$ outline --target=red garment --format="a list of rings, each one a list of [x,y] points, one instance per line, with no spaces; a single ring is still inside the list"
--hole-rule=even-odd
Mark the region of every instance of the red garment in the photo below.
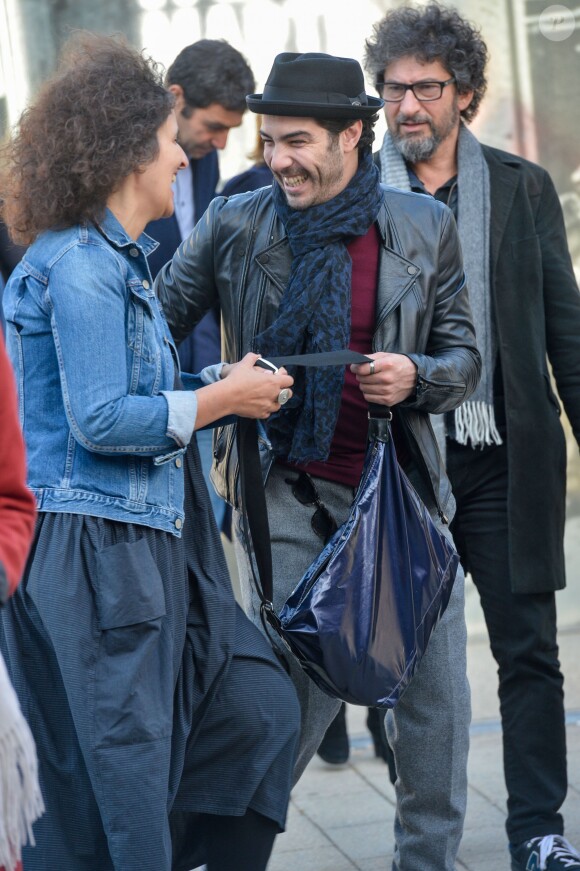
[[[0,332],[0,604],[15,590],[20,579],[33,535],[35,515],[35,499],[25,483],[26,478],[25,448],[18,418],[16,389],[11,365]],[[15,871],[23,871],[22,863],[18,862]],[[3,866],[0,871],[5,871]]]
[[[26,477],[25,448],[18,418],[16,391],[12,369],[0,334],[0,540],[0,597],[4,599],[13,592],[19,581],[32,539],[35,515],[35,499],[25,483]],[[7,582],[7,589],[2,574]]]

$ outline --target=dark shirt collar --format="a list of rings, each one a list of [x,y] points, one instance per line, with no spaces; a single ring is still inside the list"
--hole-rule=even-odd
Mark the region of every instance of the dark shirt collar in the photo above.
[[[431,195],[422,182],[415,173],[411,166],[407,164],[407,170],[412,191],[432,196],[449,207],[453,212],[457,220],[457,183],[458,179],[457,175],[450,178]]]

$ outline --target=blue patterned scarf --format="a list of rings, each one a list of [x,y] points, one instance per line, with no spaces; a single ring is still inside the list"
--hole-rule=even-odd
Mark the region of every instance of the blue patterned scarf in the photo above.
[[[378,172],[369,153],[360,160],[357,172],[346,188],[330,201],[302,210],[291,209],[278,183],[274,183],[272,193],[277,214],[284,224],[293,258],[289,281],[274,322],[255,338],[254,349],[265,357],[347,349],[350,338],[351,285],[352,262],[346,246],[355,237],[365,235],[376,218],[383,198]],[[289,367],[294,378],[293,396],[281,411],[270,417],[267,428],[275,454],[300,463],[327,459],[339,412],[344,376],[344,367],[326,367],[319,369]]]

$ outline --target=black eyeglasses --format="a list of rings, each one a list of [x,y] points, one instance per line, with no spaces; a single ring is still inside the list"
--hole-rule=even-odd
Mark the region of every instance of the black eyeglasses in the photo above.
[[[376,87],[384,102],[402,102],[408,90],[411,90],[416,99],[421,102],[435,101],[441,98],[444,87],[456,81],[453,77],[445,81],[424,81],[411,84],[406,84],[395,82],[377,82]]]
[[[338,527],[336,521],[327,508],[322,502],[312,479],[306,472],[300,472],[298,479],[285,479],[286,483],[292,484],[292,495],[304,506],[316,506],[316,510],[311,519],[311,525],[313,530],[326,544],[330,539]]]

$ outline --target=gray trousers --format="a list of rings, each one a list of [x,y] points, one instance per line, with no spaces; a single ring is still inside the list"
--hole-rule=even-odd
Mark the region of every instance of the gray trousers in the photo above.
[[[453,871],[463,829],[467,794],[467,763],[470,715],[470,695],[466,672],[466,631],[464,615],[464,577],[460,568],[445,614],[431,637],[428,649],[412,681],[394,710],[387,713],[386,725],[397,768],[394,871]],[[274,586],[274,607],[278,610],[322,548],[322,541],[312,530],[310,522],[315,508],[301,505],[294,497],[285,479],[297,477],[291,470],[274,464],[267,485],[266,492],[272,547]],[[301,737],[295,773],[296,781],[316,751],[329,724],[337,713],[340,703],[324,694],[296,663],[291,663],[291,672],[301,707]],[[234,535],[244,610],[260,626],[259,600],[250,577],[248,559],[240,531],[240,516],[234,515]],[[352,488],[315,478],[316,486],[322,500],[340,525],[346,518],[353,498]]]

